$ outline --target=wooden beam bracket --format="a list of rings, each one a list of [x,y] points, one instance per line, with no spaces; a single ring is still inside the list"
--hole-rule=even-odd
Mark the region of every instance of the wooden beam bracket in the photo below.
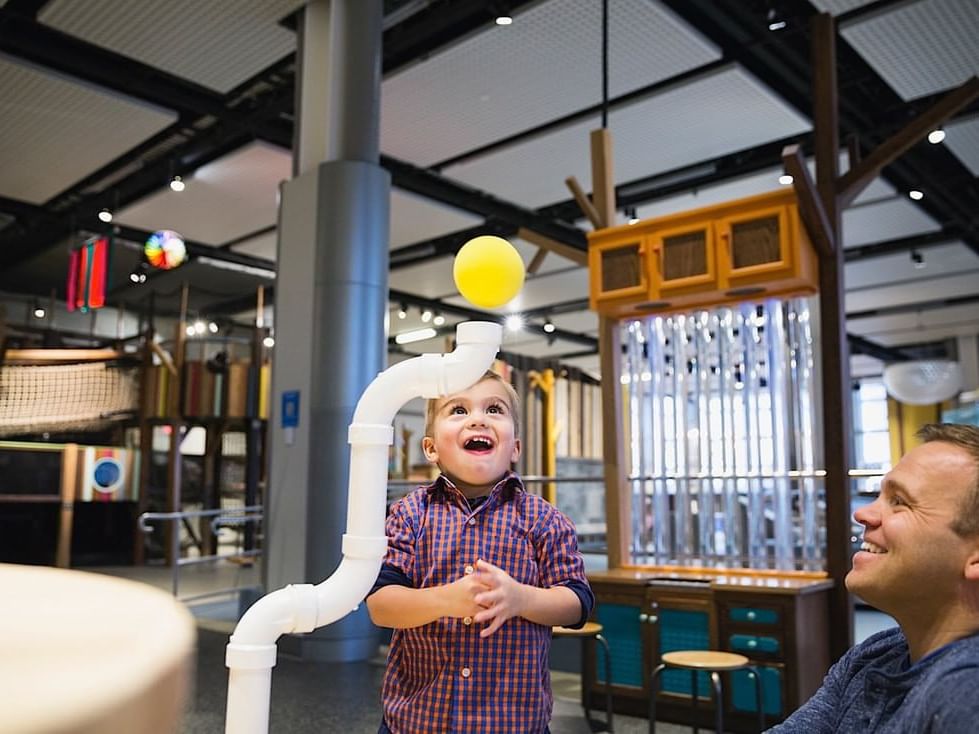
[[[534,231],[526,228],[520,228],[517,232],[517,237],[566,258],[583,267],[587,267],[588,261],[588,256],[586,252],[549,238]]]
[[[799,204],[799,212],[807,231],[821,256],[829,257],[833,255],[837,246],[831,225],[815,184],[810,174],[799,145],[789,145],[784,148],[782,154],[783,165],[787,173],[793,177],[793,186],[797,195]]]

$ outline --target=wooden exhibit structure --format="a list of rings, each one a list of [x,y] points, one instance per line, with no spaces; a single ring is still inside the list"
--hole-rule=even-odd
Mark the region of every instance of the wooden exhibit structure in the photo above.
[[[890,161],[979,95],[979,80],[974,78],[913,121],[861,161],[852,150],[850,171],[842,177],[837,173],[839,147],[835,68],[835,23],[829,14],[820,14],[813,21],[813,65],[816,183],[810,176],[799,146],[788,146],[783,153],[784,168],[794,177],[794,188],[627,226],[613,226],[616,212],[610,134],[604,127],[591,133],[593,191],[591,201],[573,178],[566,183],[595,230],[589,236],[590,304],[599,313],[603,406],[603,434],[609,571],[588,574],[597,596],[596,620],[604,626],[613,652],[612,688],[616,711],[643,716],[651,693],[650,675],[664,652],[683,648],[724,650],[748,655],[763,673],[765,713],[770,724],[787,716],[816,690],[830,663],[852,645],[852,603],[842,581],[849,569],[851,432],[848,357],[844,320],[841,211]],[[825,519],[824,570],[816,572],[709,566],[687,561],[675,566],[641,566],[633,561],[633,500],[623,429],[629,416],[623,404],[621,321],[774,296],[817,293],[820,327],[818,350],[822,410],[819,460],[824,464]],[[657,694],[657,716],[675,722],[709,726],[712,704],[692,707],[690,674],[667,671]],[[722,703],[730,729],[752,731],[757,719],[749,680],[735,680]],[[587,706],[601,705],[606,685],[592,649],[584,667],[583,696]],[[709,693],[706,679],[697,684],[703,697]]]

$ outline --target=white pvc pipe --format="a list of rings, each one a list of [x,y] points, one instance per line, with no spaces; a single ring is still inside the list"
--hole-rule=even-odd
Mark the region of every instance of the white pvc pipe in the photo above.
[[[356,609],[374,584],[388,546],[384,530],[387,490],[388,447],[393,443],[393,420],[400,407],[415,397],[432,398],[448,395],[475,384],[491,365],[501,343],[502,329],[498,323],[467,322],[457,325],[456,349],[448,355],[422,355],[395,365],[380,373],[366,388],[357,405],[348,434],[351,452],[348,492],[347,532],[343,536],[341,561],[336,571],[319,585],[289,585],[258,600],[239,621],[226,649],[226,664],[230,671],[225,734],[267,734],[272,670],[276,660],[276,641],[282,634],[310,632],[335,621]]]

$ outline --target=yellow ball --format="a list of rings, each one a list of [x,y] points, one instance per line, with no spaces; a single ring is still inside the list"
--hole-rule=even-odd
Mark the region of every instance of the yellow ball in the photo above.
[[[525,273],[524,264],[518,251],[506,240],[495,236],[485,235],[473,238],[463,245],[456,255],[453,268],[454,281],[460,293],[474,305],[485,308],[493,308],[503,305],[515,297],[523,285]]]

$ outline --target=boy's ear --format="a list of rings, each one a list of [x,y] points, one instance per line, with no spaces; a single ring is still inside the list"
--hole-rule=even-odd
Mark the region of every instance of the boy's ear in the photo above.
[[[510,462],[515,464],[518,460],[521,452],[521,442],[519,438],[514,440],[514,446],[511,457]]]
[[[436,464],[438,460],[438,456],[433,437],[425,436],[422,440],[422,450],[427,461],[432,464]]]

